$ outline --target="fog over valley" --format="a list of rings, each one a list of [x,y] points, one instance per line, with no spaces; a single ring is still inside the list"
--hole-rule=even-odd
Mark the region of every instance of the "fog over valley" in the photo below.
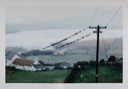
[[[80,31],[81,30],[83,29],[70,30],[72,29],[64,30],[64,29],[62,30],[36,30],[22,31],[11,33],[6,33],[6,47],[22,47],[26,49],[42,49],[42,48],[47,46],[51,44],[52,43],[58,42],[59,41],[65,38],[70,36],[76,32]],[[96,34],[92,32],[96,29],[90,30],[92,29],[85,29],[85,31],[83,31],[77,35],[63,42],[70,42],[82,37],[83,36],[88,35],[86,34],[91,33],[91,35],[90,36],[86,37],[80,41],[85,41],[89,40],[96,39]],[[111,38],[116,38],[123,37],[123,31],[121,30],[108,30],[104,29],[103,31],[102,29],[102,37],[100,33],[100,38],[101,40],[103,36],[104,39]]]

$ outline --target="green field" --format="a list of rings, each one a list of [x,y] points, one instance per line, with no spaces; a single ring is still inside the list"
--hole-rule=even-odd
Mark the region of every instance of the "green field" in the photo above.
[[[56,70],[42,71],[34,72],[24,71],[18,70],[6,69],[6,83],[63,83],[68,77],[71,71],[72,70]],[[123,81],[123,73],[122,68],[118,67],[110,66],[99,66],[99,73],[98,71],[99,75],[98,75],[99,77],[98,82],[101,83],[122,83]],[[96,71],[95,73],[96,68],[94,67],[87,66],[86,69],[83,70],[83,69],[79,71],[80,72],[74,74],[75,76],[74,80],[73,78],[73,83],[95,83],[95,75]]]
[[[68,72],[69,74],[70,70],[51,70],[49,71],[42,71],[34,72],[22,71],[18,71],[15,73],[11,75],[6,78],[6,83],[60,83],[64,82],[65,78],[66,80],[67,74]],[[6,71],[10,71],[10,69],[7,69]],[[6,73],[6,75],[8,75],[7,72]]]
[[[74,63],[78,62],[79,61],[87,61],[94,60],[95,62],[96,58],[96,55],[94,54],[90,55],[84,54],[69,54],[67,55],[59,56],[47,55],[43,55],[31,56],[27,56],[24,58],[35,60],[41,60],[45,62],[43,63],[53,63],[51,64],[57,63],[61,61],[70,61]],[[99,55],[99,61],[102,59],[107,60],[105,55]],[[121,56],[122,58],[122,54],[115,54],[115,56],[120,58]],[[108,57],[110,56],[112,55],[108,55]]]
[[[104,67],[106,66],[99,66],[98,73],[98,83],[122,83],[123,81],[123,73],[122,68],[118,67],[108,66]],[[95,73],[96,69],[95,67],[91,67],[86,70],[83,70],[76,74],[75,77],[74,82],[77,83],[95,83],[96,80],[95,79],[96,71]]]

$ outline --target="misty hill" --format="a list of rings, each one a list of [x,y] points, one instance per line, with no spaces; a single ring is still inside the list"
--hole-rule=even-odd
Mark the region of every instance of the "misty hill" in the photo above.
[[[96,54],[96,40],[95,39],[91,40],[78,42],[72,44],[61,48],[60,50],[64,50],[68,52],[70,54]],[[117,54],[123,54],[123,38],[110,38],[108,39],[104,39],[104,42],[101,38],[99,41],[99,54],[105,54],[105,50],[107,54],[112,54],[110,55]],[[53,51],[50,50],[44,51],[41,52],[41,51],[37,49],[38,50],[29,50],[25,51],[25,49],[21,47],[7,47],[6,50],[6,54],[9,53],[17,53],[21,52],[21,54],[28,55],[43,55],[41,54],[49,55],[53,54]],[[61,45],[66,43],[60,43],[62,44],[58,44]],[[52,47],[54,48],[57,46],[53,47],[55,46]]]
[[[118,43],[123,41],[123,38],[119,37],[121,38],[116,38],[114,41],[114,43]]]
[[[107,52],[110,54],[116,53],[117,54],[123,54],[123,38],[116,38],[113,42],[112,44],[111,42],[110,50]]]
[[[8,53],[15,54],[18,52],[26,50],[25,48],[19,47],[7,47],[5,51],[6,51],[6,56]]]
[[[108,39],[104,39],[104,42],[101,38],[99,41],[99,54],[104,54],[105,53],[105,49],[107,53],[110,54],[123,54],[123,38],[110,38]],[[74,49],[69,49],[68,52],[71,53],[82,53],[91,54],[95,54],[96,52],[96,40],[94,39],[92,40],[79,42],[69,46],[67,47],[74,47]]]

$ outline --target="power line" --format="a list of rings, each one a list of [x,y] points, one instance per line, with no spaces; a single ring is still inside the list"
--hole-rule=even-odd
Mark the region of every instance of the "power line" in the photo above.
[[[92,20],[90,26],[91,26],[95,17],[98,7],[97,5],[97,7]]]
[[[108,23],[106,26],[110,25],[109,24],[115,16],[121,7],[121,5],[119,8],[112,18]]]
[[[56,49],[61,48],[68,45],[72,44],[85,38],[86,37],[90,36],[92,34],[90,33],[86,35],[81,37],[82,38],[79,38],[73,41],[62,45],[58,47],[56,47]]]
[[[104,48],[105,54],[108,60],[108,57],[106,53],[105,43],[102,33],[101,34],[104,45]]]
[[[80,31],[73,34],[72,35],[61,40],[48,46],[43,48],[44,49],[48,48],[55,45],[65,41],[71,38],[72,37],[73,37],[78,34],[82,32],[81,29]],[[98,6],[97,6],[96,10],[91,23],[92,25],[96,12],[97,12]],[[85,30],[84,28],[83,31]],[[91,25],[90,24],[90,26],[91,26]]]
[[[81,30],[73,34],[72,35],[65,38],[59,41],[52,44],[48,46],[43,48],[44,49],[48,48],[55,45],[63,42],[77,35],[83,31],[85,31],[85,29],[84,29],[82,30]]]

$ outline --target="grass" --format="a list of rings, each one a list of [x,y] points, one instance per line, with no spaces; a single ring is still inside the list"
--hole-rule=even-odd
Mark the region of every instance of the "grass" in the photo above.
[[[65,78],[66,80],[68,70],[52,70],[48,71],[42,71],[34,72],[22,71],[18,71],[12,75],[7,78],[6,79],[6,83],[60,83],[64,82]],[[7,69],[6,71],[8,71]]]
[[[123,80],[123,75],[121,70],[123,70],[121,68],[110,66],[105,66],[107,67],[103,66],[99,66],[98,75],[98,83],[122,83],[123,82],[122,78]],[[91,67],[85,71],[82,71],[77,74],[76,75],[75,79],[74,80],[75,83],[95,83],[95,74],[96,68],[95,67]]]
[[[6,83],[62,83],[67,79],[69,74],[72,71],[70,70],[57,70],[41,71],[35,72],[25,71],[17,70],[17,71],[10,69],[6,69]],[[110,66],[99,66],[98,73],[98,83],[122,83],[123,81],[123,75],[122,68],[118,67]],[[83,70],[80,70],[76,75],[75,73],[74,83],[95,83],[95,74],[96,68],[94,67],[84,66],[87,67]]]
[[[13,68],[6,67],[6,78],[10,76],[16,72],[16,71],[18,71]]]
[[[60,83],[64,82],[64,81],[67,77],[67,71],[69,75],[71,70],[58,70],[42,71],[36,72],[20,71],[16,71],[12,69],[7,69],[6,67],[6,83]],[[76,54],[67,54],[69,55],[61,56],[57,56],[45,55],[31,56],[32,59],[35,60],[33,59],[39,60],[43,60],[45,64],[50,63],[57,63],[61,61],[70,61],[74,63],[78,62],[79,61],[84,61],[88,60],[95,59],[95,56],[90,55]],[[105,66],[100,66],[99,69],[99,82],[102,83],[121,83],[123,78],[122,69],[117,67],[109,66],[103,67]],[[77,83],[95,83],[95,67],[90,67],[85,70],[87,71],[81,71],[77,74],[75,76],[74,82]],[[103,58],[104,55],[101,55],[98,57]],[[123,55],[119,55],[117,56],[121,56]],[[82,75],[82,79],[81,77]]]
[[[100,67],[99,70],[99,82],[103,83],[103,82],[107,83],[111,82],[112,83],[122,83],[122,76],[123,78],[122,72],[116,71],[115,69],[121,70],[120,69],[119,67],[107,66],[109,67]],[[105,71],[104,72],[104,70],[105,70]]]

